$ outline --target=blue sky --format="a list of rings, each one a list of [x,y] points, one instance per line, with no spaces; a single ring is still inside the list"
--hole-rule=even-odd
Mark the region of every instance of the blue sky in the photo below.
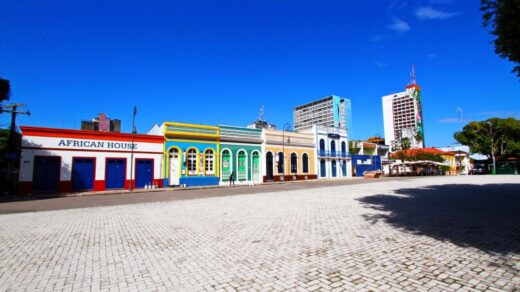
[[[353,110],[353,135],[356,140],[383,133],[381,96],[404,90],[408,81],[411,64],[415,65],[418,84],[422,87],[426,145],[439,147],[454,143],[453,132],[461,128],[467,120],[480,120],[495,116],[520,116],[520,81],[510,72],[514,65],[496,56],[491,42],[493,38],[482,25],[479,1],[426,0],[422,1],[384,0],[349,1],[132,1],[65,1],[49,1],[0,0],[0,76],[12,80],[12,101],[28,103],[32,117],[20,116],[19,125],[79,128],[81,119],[89,119],[101,112],[123,120],[123,131],[130,131],[133,105],[138,105],[137,128],[140,133],[163,120],[210,124],[246,125],[257,117],[260,106],[265,106],[265,118],[278,125],[292,121],[292,107],[331,94],[351,98]],[[457,107],[462,109],[463,123],[457,119]],[[1,125],[9,124],[5,114],[0,119]]]

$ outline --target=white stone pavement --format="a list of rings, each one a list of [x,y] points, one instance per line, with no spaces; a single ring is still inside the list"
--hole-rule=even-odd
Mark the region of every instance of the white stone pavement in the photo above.
[[[394,290],[417,291],[472,291],[476,290],[509,291],[520,290],[519,217],[505,219],[499,216],[516,210],[519,200],[511,204],[507,201],[520,195],[520,176],[474,176],[470,177],[440,177],[283,192],[198,199],[192,200],[5,215],[0,215],[0,291],[22,290],[33,291],[205,291],[287,291],[387,291]],[[486,213],[487,205],[461,204],[459,199],[451,202],[450,196],[470,196],[482,188],[453,187],[458,192],[424,189],[428,185],[451,184],[485,185],[515,183],[507,187],[505,197],[495,193],[502,205],[491,205],[502,210],[483,216],[483,222],[469,222],[475,214]],[[404,191],[392,192],[404,188],[418,189],[420,194],[410,196]]]

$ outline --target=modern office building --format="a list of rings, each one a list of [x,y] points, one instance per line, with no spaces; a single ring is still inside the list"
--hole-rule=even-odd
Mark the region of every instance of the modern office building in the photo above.
[[[94,118],[90,121],[83,120],[81,123],[81,130],[85,130],[105,132],[114,132],[119,133],[121,130],[121,121],[118,119],[112,119],[108,118],[106,114],[102,113],[98,113],[98,117]]]
[[[294,127],[295,131],[299,132],[311,129],[315,125],[328,127],[343,128],[350,130],[352,126],[351,101],[348,99],[333,95],[315,101],[295,107],[293,113]]]
[[[414,69],[412,65],[412,69],[410,82],[405,91],[384,96],[382,98],[384,125],[385,143],[391,147],[392,151],[402,149],[403,138],[407,138],[410,143],[410,148],[424,148],[423,115],[422,110],[421,89],[416,83]]]

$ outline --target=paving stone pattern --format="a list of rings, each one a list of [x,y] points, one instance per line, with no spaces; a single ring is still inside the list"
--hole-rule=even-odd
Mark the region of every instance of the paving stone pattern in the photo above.
[[[407,196],[395,191],[404,188],[422,188],[426,186],[443,184],[472,185],[511,183],[510,187],[520,196],[520,180],[518,176],[431,178],[259,194],[53,211],[0,215],[0,291],[22,290],[37,291],[350,291],[520,291],[520,253],[516,247],[520,242],[515,226],[519,226],[517,219],[485,235],[499,238],[503,245],[501,250],[488,249],[472,242],[467,244],[400,226],[391,220],[392,210],[363,200],[380,194],[386,198]],[[437,210],[444,207],[435,201],[424,210]]]

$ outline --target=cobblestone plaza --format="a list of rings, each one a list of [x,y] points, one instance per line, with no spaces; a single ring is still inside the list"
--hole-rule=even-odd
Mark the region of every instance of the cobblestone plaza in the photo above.
[[[0,290],[58,291],[99,290],[143,291],[352,291],[511,291],[520,290],[520,176],[460,176],[410,179],[363,184],[173,201],[0,215]]]

